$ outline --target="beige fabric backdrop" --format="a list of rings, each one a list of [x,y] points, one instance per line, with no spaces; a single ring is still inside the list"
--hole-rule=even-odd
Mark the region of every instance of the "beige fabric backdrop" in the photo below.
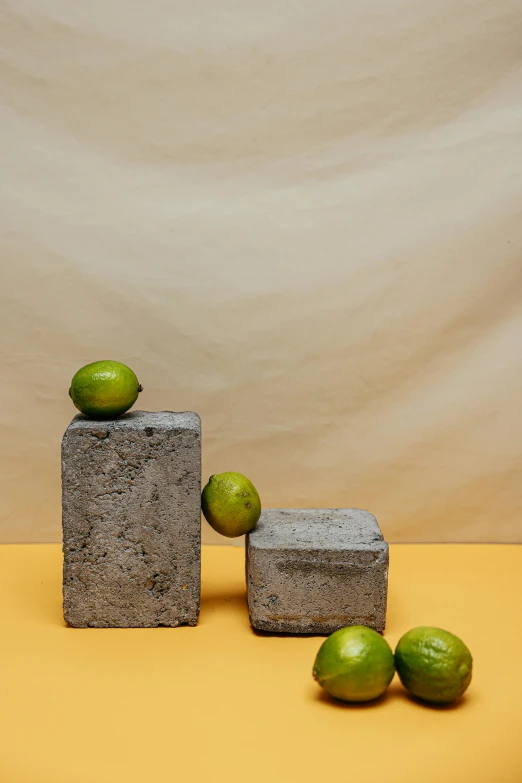
[[[59,443],[73,410],[67,395],[70,378],[80,365],[99,358],[116,358],[132,365],[144,386],[140,407],[199,411],[204,427],[204,473],[238,469],[253,478],[266,506],[357,506],[374,511],[390,541],[522,541],[522,362],[522,1],[504,0],[324,0],[320,2],[123,0],[12,0],[0,3],[0,106],[1,384],[0,538],[5,542],[60,539]]]

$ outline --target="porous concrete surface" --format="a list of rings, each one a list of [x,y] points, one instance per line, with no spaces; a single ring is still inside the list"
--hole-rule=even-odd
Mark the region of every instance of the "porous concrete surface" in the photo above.
[[[73,627],[143,627],[193,625],[197,623],[200,605],[201,492],[201,429],[199,415],[191,413],[133,411],[113,420],[96,421],[78,414],[66,430],[62,443],[62,512],[64,564],[63,569],[63,603],[65,620]]]
[[[250,622],[255,629],[284,633],[308,633],[325,635],[347,625],[365,625],[382,632],[385,628],[387,595],[389,550],[375,517],[369,512],[357,509],[264,509],[255,529],[247,537],[246,550],[247,594]]]

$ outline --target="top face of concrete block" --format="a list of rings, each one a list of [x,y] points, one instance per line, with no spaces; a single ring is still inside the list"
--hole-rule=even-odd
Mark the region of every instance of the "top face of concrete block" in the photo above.
[[[384,540],[376,519],[371,513],[358,509],[264,509],[259,521],[253,532],[249,534],[249,546],[262,549],[321,550],[335,551],[353,548],[384,545]]]
[[[201,424],[199,416],[193,412],[177,412],[163,411],[159,412],[137,411],[131,411],[119,417],[107,420],[103,419],[93,419],[81,414],[75,416],[66,431],[88,431],[95,434],[118,430],[125,431],[139,431],[146,430],[148,434],[153,434],[154,430],[193,430],[199,434],[201,430]]]

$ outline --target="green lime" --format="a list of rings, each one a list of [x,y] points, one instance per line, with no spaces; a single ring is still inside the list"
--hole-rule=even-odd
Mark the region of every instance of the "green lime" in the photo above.
[[[348,626],[335,631],[322,644],[316,657],[313,669],[313,677],[327,693],[338,699],[350,702],[363,702],[377,698],[386,690],[394,676],[394,660],[393,653],[388,643],[379,633],[365,626]]]
[[[447,631],[432,627],[416,627],[402,636],[397,645],[395,653],[395,665],[401,681],[410,693],[424,701],[441,704],[449,703],[461,697],[470,684],[472,673],[472,657],[470,651],[461,639]]]
[[[72,379],[69,394],[76,408],[89,417],[100,419],[117,417],[132,407],[142,389],[134,372],[126,365],[116,361],[105,360],[91,363],[78,370]]]
[[[202,511],[209,524],[219,533],[228,537],[236,537],[250,532],[258,522],[261,512],[261,503],[258,492],[250,480],[240,473],[232,472],[224,472],[224,473],[212,475],[202,493]]]

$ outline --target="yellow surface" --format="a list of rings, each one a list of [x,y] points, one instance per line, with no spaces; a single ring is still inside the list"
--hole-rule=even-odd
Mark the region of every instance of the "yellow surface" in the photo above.
[[[61,617],[61,552],[56,545],[0,546],[1,689],[0,694],[0,782],[5,783],[139,783],[174,781],[237,782],[370,781],[406,783],[520,783],[522,779],[522,635],[521,630],[522,546],[392,545],[387,638],[393,647],[402,633],[418,624],[439,625],[461,636],[474,654],[474,677],[468,693],[456,708],[426,708],[410,700],[395,677],[386,697],[368,706],[345,706],[329,702],[311,679],[311,667],[322,638],[255,635],[249,625],[245,602],[243,551],[232,547],[206,547],[203,552],[203,586],[201,620],[197,628],[130,630],[66,628]]]

